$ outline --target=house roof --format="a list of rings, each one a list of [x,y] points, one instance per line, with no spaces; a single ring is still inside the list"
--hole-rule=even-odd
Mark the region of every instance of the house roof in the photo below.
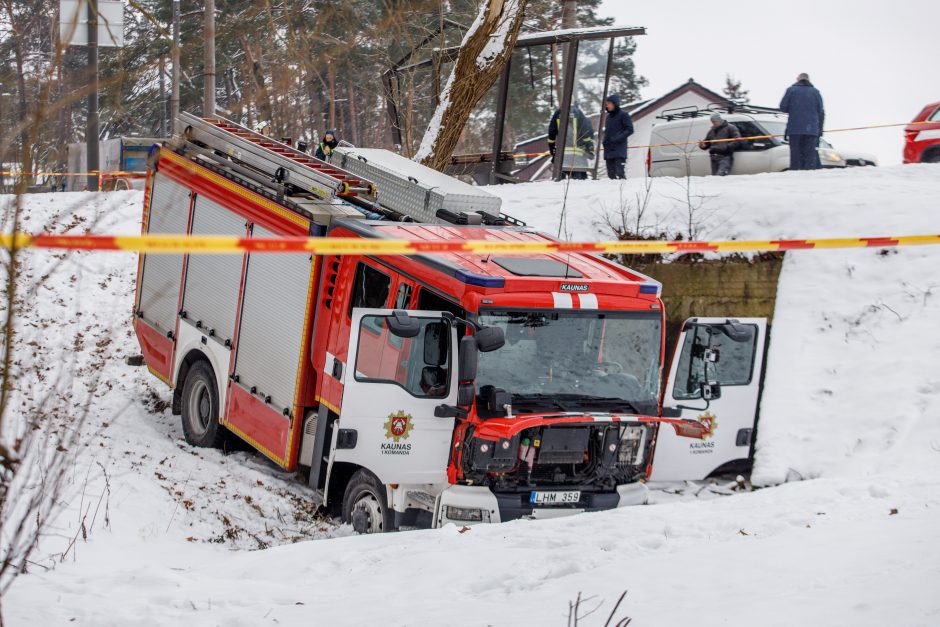
[[[707,88],[690,78],[687,82],[667,93],[657,98],[631,103],[624,107],[635,121],[655,112],[684,94],[692,92],[712,102],[718,102],[726,104],[732,104],[728,98]]]

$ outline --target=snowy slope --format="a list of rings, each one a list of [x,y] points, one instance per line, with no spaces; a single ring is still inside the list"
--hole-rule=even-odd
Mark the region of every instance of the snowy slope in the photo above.
[[[248,451],[231,454],[192,449],[183,442],[178,420],[165,409],[170,393],[144,370],[123,365],[123,355],[138,352],[128,324],[136,256],[79,254],[53,272],[54,290],[40,290],[35,315],[53,326],[59,339],[40,356],[50,362],[74,352],[78,365],[100,370],[111,389],[93,391],[94,425],[109,422],[76,467],[68,509],[35,559],[40,564],[16,583],[1,605],[9,625],[87,624],[562,625],[578,592],[605,605],[580,625],[603,625],[617,597],[630,590],[618,614],[647,625],[938,624],[940,618],[940,445],[940,374],[930,361],[939,349],[940,246],[881,255],[873,250],[792,253],[783,264],[754,478],[767,485],[798,478],[814,479],[722,498],[657,498],[660,504],[557,520],[403,533],[380,537],[321,538],[349,534],[305,509],[306,487]],[[935,205],[940,195],[940,167],[910,167],[695,180],[690,195],[705,201],[694,226],[705,237],[761,238],[928,233],[940,231]],[[131,232],[138,230],[140,194],[35,196],[28,199],[37,224],[56,208],[101,220],[100,231]],[[568,190],[568,231],[576,238],[598,238],[604,211],[619,210],[620,183],[574,181]],[[504,198],[504,211],[555,233],[565,185],[549,183],[491,189]],[[684,181],[656,180],[643,224],[655,232],[682,232]],[[109,474],[108,526],[99,521],[63,560],[49,560],[77,533],[80,503],[99,500],[104,484],[97,461]],[[98,333],[111,333],[110,360],[94,353]],[[84,332],[89,349],[73,350],[71,339]],[[628,181],[621,190],[630,200],[642,184]],[[91,317],[98,326],[86,331],[81,320]]]

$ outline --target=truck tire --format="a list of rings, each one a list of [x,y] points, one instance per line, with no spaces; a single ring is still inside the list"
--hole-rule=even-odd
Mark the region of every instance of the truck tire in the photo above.
[[[355,531],[361,534],[382,533],[394,530],[394,514],[388,507],[385,486],[370,472],[360,469],[353,474],[347,485],[343,502],[343,521],[352,525]]]
[[[221,447],[226,432],[219,422],[219,399],[214,373],[206,361],[197,361],[188,372],[183,386],[181,408],[182,425],[186,442],[194,446],[213,448]]]

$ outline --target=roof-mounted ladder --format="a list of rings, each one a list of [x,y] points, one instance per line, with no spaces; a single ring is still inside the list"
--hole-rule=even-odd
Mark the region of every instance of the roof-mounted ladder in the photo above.
[[[289,195],[312,195],[326,200],[336,197],[367,207],[376,205],[377,191],[375,184],[331,164],[315,158],[294,148],[220,117],[201,118],[185,112],[180,115],[181,125],[184,129],[183,138],[197,153],[217,161],[219,156],[224,156],[234,171],[254,179],[253,172],[261,175],[263,179],[277,185]]]

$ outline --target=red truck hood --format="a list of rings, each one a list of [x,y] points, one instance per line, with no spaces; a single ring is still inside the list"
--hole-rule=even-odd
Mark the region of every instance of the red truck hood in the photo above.
[[[523,430],[534,427],[561,424],[577,424],[623,422],[664,423],[672,426],[677,435],[701,440],[709,431],[708,427],[697,421],[674,418],[668,418],[644,415],[571,412],[564,413],[532,414],[522,414],[509,417],[487,419],[475,428],[473,435],[477,438],[494,441],[510,438]]]

